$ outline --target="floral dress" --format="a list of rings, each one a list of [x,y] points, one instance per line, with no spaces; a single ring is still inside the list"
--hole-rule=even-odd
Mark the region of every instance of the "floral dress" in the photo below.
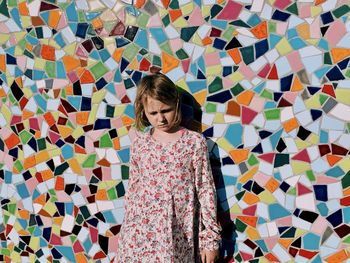
[[[206,140],[201,134],[182,128],[180,137],[176,141],[165,144],[158,141],[153,138],[150,131],[137,136],[131,148],[129,185],[125,198],[125,217],[119,235],[118,249],[115,262],[122,263],[135,263],[142,262],[153,263],[157,262],[166,263],[189,263],[200,262],[200,249],[212,250],[218,249],[221,229],[217,222],[216,193],[208,157]]]

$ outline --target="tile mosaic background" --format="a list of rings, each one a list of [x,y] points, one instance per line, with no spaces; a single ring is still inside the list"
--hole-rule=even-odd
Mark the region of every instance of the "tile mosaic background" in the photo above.
[[[144,74],[161,70],[194,98],[202,110],[190,113],[191,107],[184,106],[184,112],[201,117],[201,124],[194,122],[208,138],[220,205],[220,219],[225,229],[222,253],[227,261],[274,262],[344,262],[350,260],[350,155],[350,39],[349,0],[306,0],[295,2],[288,0],[196,1],[180,0],[131,1],[95,0],[8,1],[2,0],[0,7],[0,261],[11,262],[96,262],[109,262],[114,256],[116,236],[123,218],[123,196],[127,187],[129,148],[133,133],[129,131],[134,121],[133,104],[135,96],[135,84]]]

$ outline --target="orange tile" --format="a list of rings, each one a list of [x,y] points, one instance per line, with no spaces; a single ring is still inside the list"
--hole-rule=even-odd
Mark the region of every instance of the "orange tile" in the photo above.
[[[82,174],[82,171],[80,165],[76,159],[74,158],[72,158],[67,161],[69,165],[69,166],[73,171],[74,173],[78,174]]]
[[[26,170],[36,165],[36,160],[34,155],[29,157],[25,159],[24,160],[23,165]]]
[[[255,166],[253,167],[242,176],[239,178],[239,182],[241,183],[245,183],[255,175],[258,170],[259,167],[257,166]]]
[[[315,0],[315,4],[316,6],[321,4],[327,1],[325,0]]]
[[[48,112],[43,115],[44,117],[44,118],[49,126],[50,127],[56,123],[56,119],[55,121],[54,117],[51,112]]]
[[[43,205],[46,203],[46,194],[41,194],[41,195],[37,197],[34,201],[34,203],[40,204]]]
[[[23,16],[29,16],[29,9],[28,9],[26,1],[23,2],[19,3],[18,2],[18,7],[20,15]]]
[[[253,216],[237,216],[238,219],[247,224],[253,227],[256,227],[257,221],[257,217]]]
[[[248,192],[247,191],[244,195],[243,199],[248,205],[252,205],[255,204],[260,201],[259,196],[258,198],[255,194]]]
[[[5,143],[8,149],[11,149],[16,146],[20,143],[20,140],[16,134],[12,133],[6,140],[5,138]]]
[[[174,9],[176,10],[170,9],[169,12],[170,17],[172,22],[173,22],[177,19],[182,16],[182,11],[179,9]]]
[[[336,263],[343,262],[349,258],[349,256],[348,252],[344,249],[340,251],[325,259],[326,262],[331,263]]]
[[[116,62],[120,63],[123,53],[124,49],[123,48],[119,48],[115,50],[112,56]]]
[[[343,195],[345,196],[350,195],[350,187],[348,187],[348,188],[343,190]]]
[[[249,150],[245,149],[234,149],[229,152],[230,154],[230,155],[236,164],[238,164],[244,161],[248,158]]]
[[[287,133],[299,127],[299,124],[296,118],[293,118],[287,121],[282,124],[284,128]]]
[[[288,249],[291,244],[294,240],[293,238],[282,238],[281,240],[280,238],[278,242],[285,248]]]
[[[6,72],[6,56],[2,54],[0,54],[0,70],[4,72]]]
[[[113,141],[113,146],[115,150],[120,150],[120,142],[119,138],[114,138]]]
[[[77,112],[76,115],[76,121],[78,125],[82,125],[82,126],[87,124],[89,116],[89,112]]]
[[[231,57],[235,63],[235,64],[239,64],[240,63],[242,59],[239,51],[238,48],[233,48],[235,49],[228,50],[227,52]]]
[[[95,30],[96,29],[103,28],[103,22],[100,17],[98,17],[92,20],[92,24]]]
[[[36,155],[36,160],[37,164],[44,162],[50,159],[50,157],[47,151],[48,150],[44,150],[40,152]]]
[[[304,87],[299,78],[296,74],[294,77],[294,79],[291,87],[291,91],[294,92],[298,91],[303,90]]]
[[[77,68],[81,65],[80,60],[75,58],[71,56],[67,56],[69,55],[62,57],[62,60],[66,69],[66,71],[67,73]]]
[[[19,217],[22,219],[28,219],[30,218],[30,214],[28,210],[18,210]]]
[[[56,29],[59,23],[60,18],[61,14],[61,11],[59,10],[51,10],[50,13],[49,18],[48,25],[53,28]]]
[[[273,178],[272,178],[266,183],[265,187],[269,192],[273,193],[279,186],[279,185],[278,181]]]
[[[86,154],[86,153],[85,149],[81,147],[78,145],[74,144],[74,151],[75,153]]]
[[[161,0],[161,2],[162,2],[164,7],[167,9],[169,5],[170,1],[171,0]]]
[[[41,172],[41,174],[44,182],[45,181],[52,179],[54,176],[51,170],[45,170]]]
[[[73,129],[68,126],[58,125],[59,134],[64,138],[65,138],[72,134],[73,130]]]
[[[41,54],[42,58],[48,60],[53,61],[57,60],[55,58],[55,48],[52,47],[48,45],[43,44],[41,48]]]
[[[269,253],[265,255],[265,258],[270,262],[280,262],[278,258],[271,253]]]
[[[326,157],[328,162],[331,167],[333,167],[335,164],[341,160],[342,160],[342,157],[336,155],[328,154]]]
[[[232,100],[228,102],[227,107],[227,111],[226,113],[230,115],[239,117],[241,114],[241,107],[236,101]]]
[[[331,54],[333,59],[333,63],[337,63],[342,60],[349,56],[350,56],[350,49],[348,48],[334,48],[332,49],[331,50]]]
[[[175,68],[179,65],[179,60],[165,52],[162,52],[162,59],[161,57],[162,63],[162,69],[164,74],[168,73],[170,71]]]
[[[62,192],[65,188],[64,178],[59,176],[56,176],[55,189],[55,190],[60,191],[62,190]]]
[[[80,82],[83,84],[94,83],[95,81],[95,80],[93,76],[90,71],[86,69],[82,74],[80,77]]]
[[[75,254],[76,262],[82,263],[86,263],[88,262],[84,254],[85,253],[77,253]]]
[[[206,88],[205,90],[200,91],[194,94],[193,95],[195,99],[198,103],[199,105],[203,106],[206,100],[207,92]]]
[[[123,123],[125,126],[130,125],[132,125],[134,123],[134,119],[131,118],[127,116],[124,116],[121,118]]]
[[[304,39],[310,39],[310,34],[309,25],[305,23],[302,24],[297,26],[297,31],[300,37]]]
[[[249,105],[251,101],[254,96],[255,93],[254,92],[250,90],[247,90],[239,94],[236,98],[236,99],[239,104],[243,104],[244,105],[249,106]]]
[[[22,77],[19,77],[15,79],[16,82],[20,88],[23,88],[23,84]]]
[[[74,95],[73,88],[71,85],[68,85],[68,87],[67,85],[65,89],[66,95]]]
[[[212,44],[213,41],[212,40],[210,37],[205,37],[202,41],[202,43],[204,46]]]
[[[143,8],[141,7],[145,4],[145,0],[136,0],[136,3],[134,4],[136,8],[140,8],[138,9]]]
[[[0,97],[6,97],[7,95],[4,90],[0,87]]]
[[[108,200],[107,193],[105,189],[99,189],[96,194],[96,200]]]
[[[263,39],[267,37],[267,23],[268,22],[264,21],[263,22],[256,26],[251,29],[251,31],[254,35],[255,37],[259,39]]]

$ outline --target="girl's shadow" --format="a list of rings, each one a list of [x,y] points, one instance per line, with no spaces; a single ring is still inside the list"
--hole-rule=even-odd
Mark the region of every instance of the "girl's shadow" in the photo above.
[[[222,165],[219,153],[218,145],[209,138],[207,141],[209,152],[210,162],[218,195],[218,218],[223,230],[222,233],[222,243],[220,251],[220,259],[216,262],[233,262],[237,236],[234,222],[231,220],[227,195],[225,188],[224,179],[221,170]],[[179,89],[181,96],[181,100],[182,126],[197,132],[202,133],[202,112],[201,107],[191,94],[180,88]],[[210,137],[212,133],[211,127],[208,130],[203,132],[204,136]]]

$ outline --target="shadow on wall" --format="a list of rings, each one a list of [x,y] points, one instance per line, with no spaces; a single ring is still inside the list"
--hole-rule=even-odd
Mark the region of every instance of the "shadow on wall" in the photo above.
[[[220,251],[220,259],[218,262],[223,262],[227,263],[233,261],[237,237],[236,228],[233,221],[231,220],[230,215],[229,206],[225,189],[224,179],[221,170],[222,163],[221,163],[218,146],[215,142],[209,139],[207,142],[208,145],[210,162],[217,191],[220,191],[220,198],[218,198],[218,218],[222,227],[222,245]],[[182,126],[194,131],[202,133],[202,112],[201,107],[191,94],[184,90],[178,87],[178,89],[181,95],[181,100]]]

